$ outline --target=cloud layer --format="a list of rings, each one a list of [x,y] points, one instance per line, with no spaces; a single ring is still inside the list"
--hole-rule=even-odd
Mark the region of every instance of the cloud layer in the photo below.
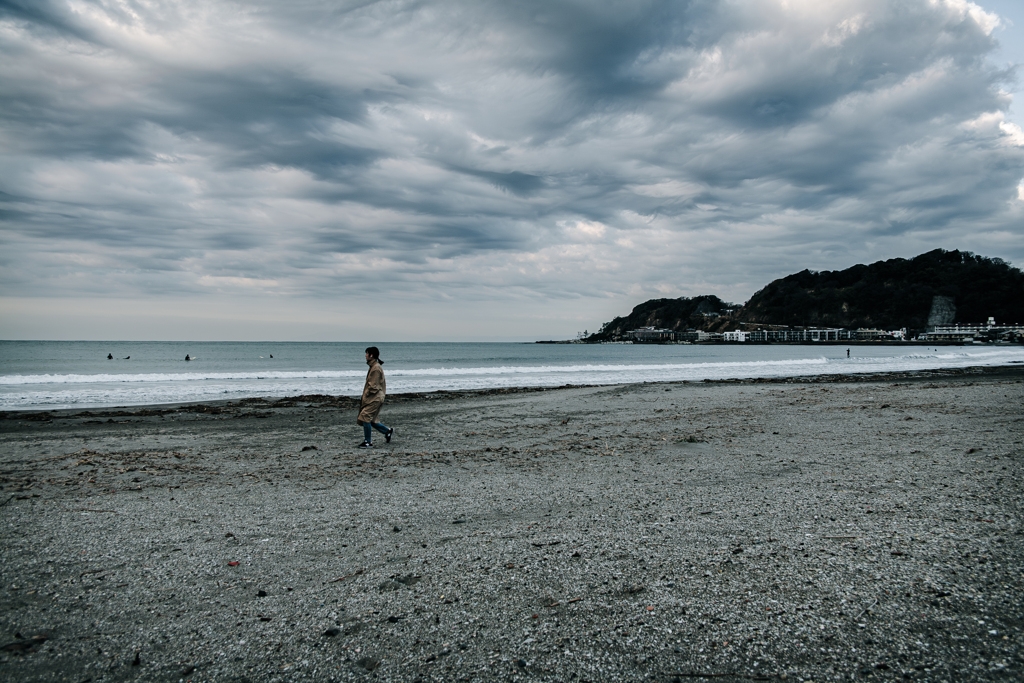
[[[113,316],[103,300],[127,301],[125,311],[193,302],[202,319],[249,308],[247,334],[269,338],[433,338],[475,336],[565,336],[598,324],[645,298],[713,293],[740,302],[773,278],[804,268],[829,269],[947,246],[1024,263],[1024,133],[1005,116],[1011,100],[1003,88],[1015,75],[990,64],[999,17],[963,0],[786,0],[578,2],[297,1],[11,0],[0,2],[0,141],[3,337],[61,334],[24,313],[28,299],[74,306],[80,315]],[[292,332],[260,332],[259,322],[289,321]],[[325,328],[317,312],[325,309],[346,320]],[[402,310],[401,323],[373,318],[382,310]],[[232,336],[196,322],[190,333]]]

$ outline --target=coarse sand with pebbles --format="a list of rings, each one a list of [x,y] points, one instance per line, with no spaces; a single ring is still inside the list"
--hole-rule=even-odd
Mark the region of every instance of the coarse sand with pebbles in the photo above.
[[[655,384],[390,396],[381,418],[397,430],[393,442],[363,452],[353,398],[317,396],[181,406],[0,414],[0,505],[3,552],[0,598],[0,679],[7,681],[539,681],[844,680],[1010,681],[1024,678],[1021,460],[1024,437],[1024,367],[898,375],[762,381]]]

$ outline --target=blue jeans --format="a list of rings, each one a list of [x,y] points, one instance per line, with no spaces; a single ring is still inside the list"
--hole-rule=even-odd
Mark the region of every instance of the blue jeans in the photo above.
[[[384,424],[378,423],[368,423],[363,423],[364,435],[364,441],[368,443],[372,441],[372,430],[371,428],[379,430],[382,434],[386,434],[389,430]]]

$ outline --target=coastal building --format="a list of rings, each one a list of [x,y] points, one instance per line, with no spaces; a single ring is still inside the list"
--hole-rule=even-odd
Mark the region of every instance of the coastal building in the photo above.
[[[857,341],[880,341],[905,340],[906,336],[906,328],[894,331],[889,331],[877,329],[861,328],[856,330],[855,337]]]
[[[929,331],[918,336],[918,340],[934,342],[954,342],[967,343],[984,339],[1003,339],[1007,340],[1016,339],[1024,336],[1024,324],[1008,324],[998,325],[993,317],[989,317],[985,324],[966,324],[936,325]]]
[[[850,342],[882,342],[905,341],[909,338],[907,328],[892,330],[861,328],[855,330],[839,328],[776,329],[738,330],[720,333],[692,329],[678,331],[650,326],[624,332],[622,340],[627,343],[712,343],[716,342],[785,343]],[[998,325],[990,317],[986,324],[965,324],[939,325],[917,336],[916,340],[925,342],[966,343],[977,341],[1010,343],[1024,341],[1024,324]]]
[[[976,329],[960,329],[959,326],[936,326],[935,330],[923,333],[917,338],[922,341],[938,342],[971,343],[979,333]]]
[[[748,340],[756,343],[779,342],[812,342],[835,341],[846,341],[858,338],[854,331],[837,328],[829,328],[827,329],[780,330],[756,330],[748,333]]]
[[[845,341],[851,339],[851,331],[839,328],[827,328],[825,329],[813,329],[805,330],[805,337],[807,341],[813,341],[817,342],[824,341]]]
[[[650,327],[645,327],[634,330],[627,331],[624,336],[628,339],[630,339],[637,343],[662,343],[672,341],[676,341],[676,332],[672,330]]]

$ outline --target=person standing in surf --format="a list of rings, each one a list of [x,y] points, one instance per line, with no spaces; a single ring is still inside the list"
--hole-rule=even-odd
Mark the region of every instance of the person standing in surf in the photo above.
[[[384,434],[386,442],[390,443],[395,430],[377,422],[378,416],[383,405],[386,392],[386,385],[378,348],[372,346],[365,349],[365,356],[366,362],[369,367],[361,399],[359,413],[357,419],[357,424],[362,426],[364,431],[364,440],[357,448],[372,448],[372,430],[375,429]]]

